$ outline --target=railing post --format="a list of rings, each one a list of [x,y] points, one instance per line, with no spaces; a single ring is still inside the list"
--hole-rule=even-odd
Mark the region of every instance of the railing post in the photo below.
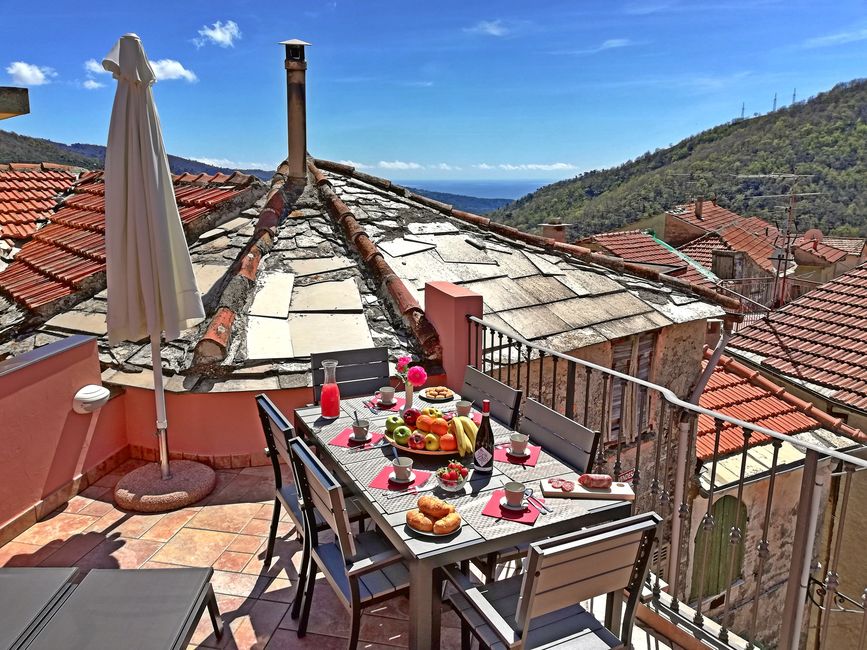
[[[778,647],[782,650],[794,650],[799,647],[812,556],[818,516],[822,484],[817,482],[818,460],[819,456],[817,452],[807,448],[804,464],[799,501],[799,506],[792,551],[791,568],[789,574]]]
[[[672,517],[671,548],[677,552],[669,553],[669,581],[676,585],[678,581],[675,577],[679,569],[679,550],[681,546],[681,539],[682,527],[689,513],[685,498],[685,487],[689,433],[693,418],[689,418],[679,423],[678,432],[679,430],[673,504],[679,504],[677,515]]]

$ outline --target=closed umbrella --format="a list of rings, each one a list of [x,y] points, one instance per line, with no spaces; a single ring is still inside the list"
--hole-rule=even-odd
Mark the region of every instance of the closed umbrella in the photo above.
[[[150,337],[162,479],[171,478],[167,442],[167,423],[160,351],[161,333],[169,340],[178,339],[180,332],[205,318],[174,194],[172,180],[151,87],[155,77],[140,40],[134,33],[122,37],[103,61],[103,66],[118,82],[112,111],[105,164],[106,244],[108,304],[107,326],[110,345]]]

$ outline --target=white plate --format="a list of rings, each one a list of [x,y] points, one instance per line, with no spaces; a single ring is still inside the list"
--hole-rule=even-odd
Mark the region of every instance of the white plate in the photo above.
[[[529,458],[531,455],[530,451],[526,451],[523,453],[517,453],[513,452],[509,446],[503,447],[508,455],[514,458],[522,459]]]
[[[415,480],[416,476],[414,472],[410,472],[410,475],[408,479],[399,479],[396,477],[394,472],[391,472],[388,477],[388,481],[398,484],[407,484],[411,483]]]
[[[462,519],[458,527],[454,530],[448,533],[442,534],[437,534],[433,532],[427,532],[418,530],[408,525],[410,524],[405,524],[407,530],[408,530],[415,534],[423,536],[432,537],[447,537],[455,534],[460,531],[464,523]]]
[[[352,435],[349,436],[348,441],[350,443],[354,443],[360,445],[368,442],[373,439],[373,434],[369,430],[367,437],[363,439],[357,439]]]
[[[526,500],[522,501],[522,505],[517,507],[509,504],[508,503],[505,496],[500,499],[499,505],[505,509],[517,512],[521,512],[526,510],[528,506]]]

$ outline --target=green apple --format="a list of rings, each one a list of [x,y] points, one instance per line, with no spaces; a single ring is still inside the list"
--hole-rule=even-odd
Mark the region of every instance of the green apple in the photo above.
[[[401,425],[394,429],[391,433],[393,440],[398,444],[403,446],[407,446],[408,441],[411,434],[412,433],[409,427]]]
[[[429,451],[438,451],[440,448],[439,437],[432,433],[428,433],[425,437],[425,449]]]
[[[441,410],[434,407],[428,407],[422,408],[421,413],[430,417],[434,419],[441,418],[443,415]]]
[[[387,432],[392,433],[397,428],[404,425],[404,420],[400,416],[396,415],[390,415],[385,421],[385,425]]]

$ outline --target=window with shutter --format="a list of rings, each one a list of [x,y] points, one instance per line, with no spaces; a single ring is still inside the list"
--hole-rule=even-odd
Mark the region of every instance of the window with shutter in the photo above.
[[[655,332],[638,336],[634,336],[615,343],[612,348],[613,356],[612,370],[644,380],[650,381],[653,354],[656,337]],[[635,410],[631,418],[624,418],[623,404],[625,387],[623,382],[615,378],[612,383],[610,408],[611,422],[609,442],[616,443],[622,427],[627,423],[635,426],[627,426],[625,441],[633,441],[638,433],[646,428],[648,415],[646,406],[647,388],[637,387],[632,394],[634,403],[626,405]]]
[[[730,541],[731,529],[738,525],[742,530],[746,527],[747,511],[745,505],[732,496],[726,495],[717,500],[712,507],[711,513],[714,519],[714,528],[708,535],[700,523],[695,538],[693,565],[693,574],[690,600],[714,596],[724,591],[729,584],[728,579],[733,552],[734,554],[734,567],[732,571],[732,582],[743,577],[744,535],[734,549]],[[704,566],[703,587],[699,594],[700,567]]]

